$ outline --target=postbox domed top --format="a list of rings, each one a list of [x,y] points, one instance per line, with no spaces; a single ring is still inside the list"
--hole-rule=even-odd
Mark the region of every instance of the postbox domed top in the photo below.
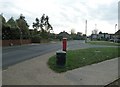
[[[66,39],[68,38],[64,38],[62,39]]]

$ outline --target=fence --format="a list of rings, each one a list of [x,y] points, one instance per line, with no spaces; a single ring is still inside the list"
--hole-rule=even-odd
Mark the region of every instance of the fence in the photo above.
[[[31,40],[29,39],[25,40],[2,40],[2,46],[6,46],[17,45],[26,44],[30,44],[31,42]]]

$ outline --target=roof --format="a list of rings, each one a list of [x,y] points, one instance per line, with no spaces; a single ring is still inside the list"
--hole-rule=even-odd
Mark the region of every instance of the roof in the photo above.
[[[120,35],[120,29],[114,34],[116,35]]]
[[[67,32],[63,31],[64,32],[60,32],[58,35],[58,36],[62,36],[64,38],[69,38],[70,36]]]
[[[63,31],[64,32],[60,32],[59,35],[59,36],[68,35],[69,35],[67,32]]]

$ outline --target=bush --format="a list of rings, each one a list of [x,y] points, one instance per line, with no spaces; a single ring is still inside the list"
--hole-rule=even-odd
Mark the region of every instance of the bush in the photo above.
[[[41,36],[37,35],[33,36],[31,38],[32,43],[40,43],[41,41]]]

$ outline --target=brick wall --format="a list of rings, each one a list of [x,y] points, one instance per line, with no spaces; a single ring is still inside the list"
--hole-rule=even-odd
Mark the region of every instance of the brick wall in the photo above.
[[[2,46],[6,46],[15,45],[21,45],[21,43],[24,44],[30,44],[31,42],[31,40],[27,39],[29,40],[2,40]]]

